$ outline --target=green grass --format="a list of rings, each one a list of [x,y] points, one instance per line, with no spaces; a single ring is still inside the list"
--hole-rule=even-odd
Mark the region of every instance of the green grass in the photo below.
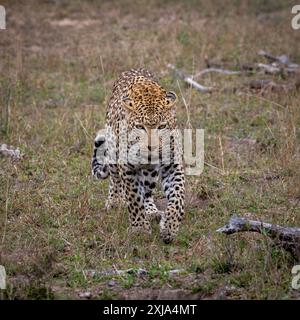
[[[8,276],[8,288],[0,296],[9,299],[64,299],[79,298],[78,292],[91,291],[93,299],[126,298],[137,292],[140,299],[160,288],[182,288],[189,294],[197,294],[202,298],[219,298],[223,295],[233,299],[291,299],[300,295],[291,289],[291,269],[294,263],[288,254],[274,246],[266,236],[246,233],[228,237],[215,233],[216,229],[224,225],[233,213],[287,226],[300,226],[299,127],[300,123],[299,92],[242,92],[238,94],[219,92],[208,95],[201,94],[179,82],[183,94],[188,103],[192,127],[205,129],[205,169],[200,177],[187,177],[187,198],[186,215],[176,242],[170,245],[163,244],[158,237],[158,226],[154,223],[151,237],[130,235],[126,209],[104,210],[108,181],[101,183],[92,179],[90,169],[93,140],[97,130],[104,127],[106,106],[114,80],[120,72],[133,67],[144,66],[154,71],[167,89],[180,93],[178,83],[166,65],[171,63],[191,74],[205,68],[205,58],[231,64],[236,68],[242,63],[261,61],[256,52],[261,48],[276,55],[287,54],[299,64],[298,46],[300,33],[290,28],[290,5],[288,1],[255,1],[247,4],[241,1],[210,2],[146,1],[119,6],[117,2],[48,2],[31,0],[22,5],[12,1],[5,3],[14,22],[1,32],[0,75],[0,142],[19,147],[25,157],[21,162],[13,162],[8,158],[0,158],[0,264],[5,266]],[[213,74],[197,79],[202,84],[221,88],[235,86],[260,75],[227,76]],[[86,270],[130,269],[148,269],[148,274],[140,276],[135,273],[107,276],[87,277]],[[186,124],[187,116],[185,107],[180,97],[177,110],[178,122],[182,129]],[[262,76],[287,83],[296,79]],[[71,27],[59,24],[65,17],[74,22]],[[183,273],[170,275],[169,270],[184,269]],[[30,28],[20,27],[25,18]],[[108,280],[114,280],[116,284],[109,287]]]

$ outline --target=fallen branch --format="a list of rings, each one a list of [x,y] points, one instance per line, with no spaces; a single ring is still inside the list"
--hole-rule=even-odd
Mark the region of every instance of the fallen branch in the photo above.
[[[7,146],[6,144],[1,144],[0,149],[0,155],[9,156],[13,158],[15,160],[20,160],[22,157],[23,156],[20,151],[19,148],[15,149],[11,146]]]
[[[192,77],[191,77],[187,75],[183,72],[175,68],[176,67],[170,64],[169,64],[167,65],[170,69],[174,70],[176,75],[184,81],[202,93],[209,93],[213,91],[213,88],[204,86],[193,80]]]
[[[281,67],[276,63],[274,63],[270,65],[268,64],[259,63],[256,65],[258,69],[260,69],[266,73],[269,74],[277,74],[292,73],[296,73],[299,71],[297,66],[296,68],[293,67]]]
[[[106,276],[119,275],[130,274],[134,274],[138,276],[143,276],[149,274],[149,271],[145,269],[141,268],[135,269],[131,268],[129,269],[122,270],[114,269],[110,269],[102,271],[92,270],[86,270],[84,271],[85,275],[91,277],[100,276],[104,277]],[[180,269],[175,269],[171,270],[165,272],[170,275],[181,273],[182,273],[186,270]]]
[[[258,53],[258,55],[262,56],[268,59],[269,61],[274,62],[278,62],[285,65],[289,64],[290,60],[289,60],[288,56],[284,55],[278,56],[274,56],[267,52],[263,50],[259,50]]]
[[[300,260],[300,228],[290,227],[284,227],[280,226],[253,220],[249,220],[245,218],[236,216],[232,216],[228,224],[217,230],[220,233],[224,233],[228,235],[239,232],[257,232],[266,235],[272,239],[275,244],[283,248],[292,254],[294,258]]]
[[[299,72],[300,68],[300,65],[295,63],[291,63],[289,59],[286,55],[274,56],[262,50],[257,53],[266,58],[270,62],[269,64],[263,63],[248,63],[240,64],[239,66],[241,70],[240,71],[236,70],[237,71],[228,70],[231,68],[236,68],[236,66],[233,66],[228,63],[224,62],[223,63],[219,62],[215,62],[206,60],[207,69],[205,69],[196,74],[195,77],[200,76],[209,72],[217,72],[227,74],[231,74],[246,73],[250,74],[254,71],[261,71],[261,72],[274,75],[275,74],[282,74],[287,73],[291,74]]]
[[[255,80],[248,81],[243,84],[243,85],[236,87],[226,87],[220,90],[220,92],[224,93],[228,93],[243,92],[245,88],[249,87],[250,90],[259,90],[263,91],[268,90],[275,92],[280,92],[284,91],[286,93],[290,91],[299,90],[300,86],[300,81],[290,84],[279,84],[271,80],[265,79],[253,79]]]
[[[213,68],[208,68],[201,71],[196,74],[195,74],[194,78],[199,77],[204,75],[208,73],[214,73],[212,72],[219,73],[229,75],[238,75],[242,73],[241,71],[236,71],[212,67]]]
[[[258,68],[263,70],[265,72],[271,74],[275,74],[279,73],[283,71],[284,70],[276,66],[272,65],[265,64],[261,63],[258,63],[257,66]]]
[[[288,72],[297,72],[300,67],[300,65],[295,63],[292,63],[287,55],[275,56],[272,55],[263,50],[258,51],[258,55],[260,55],[266,58],[271,62],[274,67],[278,67],[278,64],[285,68],[283,69]]]
[[[282,91],[286,93],[290,91],[299,90],[300,86],[300,77],[291,83],[277,83],[269,79],[265,79],[261,80],[257,79],[245,82],[242,86],[221,88],[206,87],[193,80],[196,78],[212,72],[230,75],[247,74],[254,74],[255,71],[260,73],[275,75],[279,74],[284,75],[291,74],[291,73],[300,75],[300,65],[289,62],[288,56],[282,56],[276,57],[269,54],[264,51],[260,51],[259,54],[269,59],[273,64],[257,63],[240,64],[241,70],[235,70],[225,69],[220,63],[212,62],[206,60],[207,68],[199,72],[193,77],[187,75],[182,71],[177,69],[174,65],[170,64],[166,65],[171,69],[174,70],[177,77],[181,79],[202,93],[218,92],[227,93],[235,93],[241,91],[247,86],[251,89],[264,91],[265,89],[269,91],[282,92]]]

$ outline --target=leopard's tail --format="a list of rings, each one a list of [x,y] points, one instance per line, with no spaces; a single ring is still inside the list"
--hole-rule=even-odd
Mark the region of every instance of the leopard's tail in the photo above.
[[[108,165],[105,160],[107,151],[106,149],[105,140],[105,135],[101,134],[98,134],[94,141],[94,147],[92,161],[92,173],[96,178],[101,180],[106,179],[109,175],[109,169]]]

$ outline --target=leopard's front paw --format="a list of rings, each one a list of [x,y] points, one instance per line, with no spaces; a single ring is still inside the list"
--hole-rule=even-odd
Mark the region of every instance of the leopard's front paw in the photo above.
[[[178,231],[178,227],[173,225],[167,221],[166,220],[164,216],[161,216],[160,225],[160,238],[167,244],[171,243],[176,237]]]
[[[175,239],[176,235],[172,234],[173,233],[169,231],[171,230],[165,229],[161,229],[160,232],[160,237],[164,243],[169,244]]]
[[[147,221],[146,221],[142,224],[132,224],[131,227],[131,232],[135,234],[142,234],[151,235],[152,231],[150,223]]]
[[[156,208],[147,208],[146,211],[146,215],[149,220],[149,221],[156,220],[158,222],[159,222],[163,213],[164,212],[160,211]]]

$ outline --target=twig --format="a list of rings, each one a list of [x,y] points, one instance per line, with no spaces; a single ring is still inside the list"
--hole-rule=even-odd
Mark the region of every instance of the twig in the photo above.
[[[297,73],[300,69],[300,65],[295,63],[291,63],[289,59],[286,55],[274,56],[262,50],[259,50],[258,54],[267,58],[270,63],[269,64],[263,63],[247,63],[240,65],[241,71],[236,71],[225,69],[223,67],[232,68],[229,64],[220,63],[212,62],[207,61],[208,68],[201,71],[194,76],[196,77],[200,76],[209,72],[217,72],[225,74],[233,74],[250,73],[256,70],[260,70],[265,73],[273,74],[288,73]]]
[[[92,139],[92,136],[90,135],[85,127],[82,122],[77,113],[74,114],[79,123],[85,134],[87,138]]]
[[[5,128],[5,132],[7,135],[9,131],[10,119],[10,107],[11,93],[11,89],[9,86],[8,90],[6,104],[6,115]]]
[[[260,50],[257,54],[266,58],[270,61],[271,61],[273,66],[276,67],[278,63],[283,66],[285,71],[290,72],[297,72],[300,67],[300,65],[295,63],[292,63],[287,55],[275,56],[263,50]]]
[[[258,63],[257,66],[259,69],[263,69],[266,73],[272,74],[276,74],[282,72],[283,70],[283,69],[276,66],[260,63]]]
[[[221,136],[219,136],[218,139],[219,139],[219,143],[221,155],[221,160],[223,173],[224,175],[226,174],[225,169],[224,154],[222,142]]]
[[[263,50],[259,50],[257,54],[266,58],[272,62],[279,62],[286,65],[289,64],[290,60],[289,60],[288,56],[284,55],[278,56],[274,56],[267,52]]]
[[[221,169],[207,162],[204,162],[204,164],[211,168],[217,170],[222,176],[224,173],[225,172]]]
[[[170,69],[174,70],[176,75],[184,81],[200,92],[203,93],[208,93],[212,92],[213,88],[204,86],[193,80],[192,77],[188,76],[183,72],[175,68],[176,67],[170,64],[169,64],[167,65]]]
[[[202,76],[208,73],[212,73],[212,72],[224,74],[229,75],[238,75],[243,73],[240,71],[227,70],[227,69],[216,68],[212,67],[213,68],[208,68],[203,70],[199,72],[194,76],[195,78],[198,77]]]
[[[234,215],[230,218],[229,223],[222,227],[217,230],[217,232],[222,233],[229,235],[234,233],[243,232],[255,232],[260,233],[266,235],[272,239],[275,244],[283,248],[292,254],[295,259],[300,259],[300,228],[290,227],[284,227],[258,221],[250,220],[246,218]]]
[[[186,109],[187,119],[187,126],[188,128],[192,128],[191,122],[190,119],[190,114],[188,105],[184,96],[182,92],[180,84],[178,80],[177,79],[177,84],[182,98],[184,105]]]
[[[259,64],[256,64],[257,69],[261,69],[262,70],[266,73],[271,74],[276,74],[291,73],[295,73],[299,72],[298,66],[296,67],[292,67],[288,66],[288,67],[278,65],[277,63],[267,64],[261,63],[257,63]]]
[[[7,180],[6,194],[5,209],[5,216],[3,232],[1,243],[1,246],[3,246],[5,239],[7,226],[8,212],[8,208],[9,192],[9,180]]]

